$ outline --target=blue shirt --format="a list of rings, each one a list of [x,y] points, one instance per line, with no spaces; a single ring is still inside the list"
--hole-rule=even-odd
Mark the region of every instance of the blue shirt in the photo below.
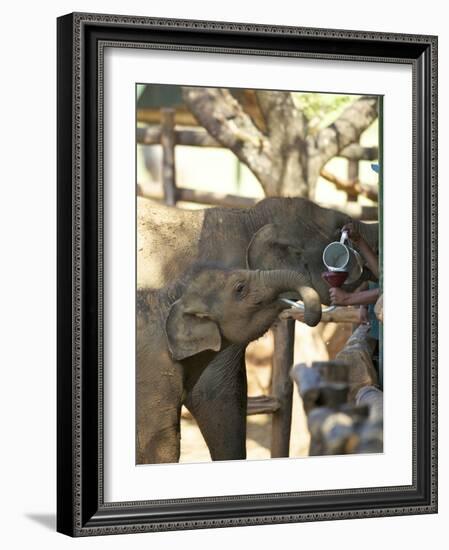
[[[379,321],[376,316],[374,309],[376,304],[369,304],[368,309],[368,315],[370,323],[370,327],[369,336],[379,341]],[[369,282],[369,290],[379,288],[379,284],[377,283]]]

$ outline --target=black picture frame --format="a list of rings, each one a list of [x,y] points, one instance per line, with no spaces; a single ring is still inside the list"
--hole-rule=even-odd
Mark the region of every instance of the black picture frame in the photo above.
[[[437,139],[437,38],[432,36],[274,26],[95,14],[75,13],[58,18],[57,94],[58,125],[58,203],[58,283],[57,288],[58,310],[58,394],[57,531],[72,536],[80,536],[277,523],[428,513],[437,512]],[[246,495],[154,501],[136,502],[105,503],[103,497],[102,460],[102,390],[102,182],[101,129],[98,108],[101,97],[102,68],[101,45],[105,41],[126,47],[132,43],[153,44],[168,49],[211,51],[225,50],[227,54],[248,53],[255,55],[293,55],[313,58],[405,63],[413,68],[413,312],[413,483],[409,486],[381,487],[296,493]]]

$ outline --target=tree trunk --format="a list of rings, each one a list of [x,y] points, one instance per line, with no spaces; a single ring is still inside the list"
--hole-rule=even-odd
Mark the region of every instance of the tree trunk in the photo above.
[[[264,190],[266,196],[303,197],[314,198],[316,184],[323,166],[333,157],[346,150],[350,145],[358,142],[361,134],[377,117],[378,97],[363,96],[347,107],[337,120],[314,135],[308,134],[308,123],[304,113],[295,106],[292,94],[288,92],[268,91],[257,91],[256,94],[260,109],[265,120],[266,133],[262,132],[256,125],[240,104],[227,89],[213,88],[199,88],[183,87],[183,96],[187,105],[194,115],[214,139],[232,151],[255,174]]]

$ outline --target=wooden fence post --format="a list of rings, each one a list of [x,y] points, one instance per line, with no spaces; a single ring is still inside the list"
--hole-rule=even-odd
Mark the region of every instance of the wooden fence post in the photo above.
[[[347,178],[349,182],[353,182],[358,181],[359,177],[359,162],[358,160],[354,160],[350,159],[352,160],[348,160],[348,178]],[[352,195],[348,195],[348,201],[357,201],[357,197],[356,197]]]
[[[175,170],[175,109],[161,108],[161,143],[163,152],[162,165],[162,178],[165,203],[170,206],[175,206],[177,201],[176,177]]]
[[[272,379],[272,396],[278,400],[279,404],[279,409],[273,413],[272,420],[271,457],[275,458],[280,457],[289,457],[289,451],[292,411],[293,384],[289,375],[290,370],[293,363],[294,339],[294,320],[282,320],[277,322],[273,329],[274,337],[274,345]]]

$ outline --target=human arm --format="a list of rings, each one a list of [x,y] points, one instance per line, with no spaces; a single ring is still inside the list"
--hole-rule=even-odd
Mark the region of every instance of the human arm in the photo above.
[[[343,225],[342,231],[346,231],[351,240],[355,243],[363,256],[368,267],[376,278],[379,278],[379,268],[378,257],[360,233],[358,227],[356,223],[351,222]]]
[[[376,303],[379,296],[380,290],[379,288],[358,291],[350,293],[340,288],[332,287],[329,291],[331,302],[334,305],[348,306],[357,305],[367,305]]]
[[[365,260],[368,267],[376,278],[379,279],[379,268],[378,259],[376,255],[366,241],[362,237],[359,243],[358,247]]]

